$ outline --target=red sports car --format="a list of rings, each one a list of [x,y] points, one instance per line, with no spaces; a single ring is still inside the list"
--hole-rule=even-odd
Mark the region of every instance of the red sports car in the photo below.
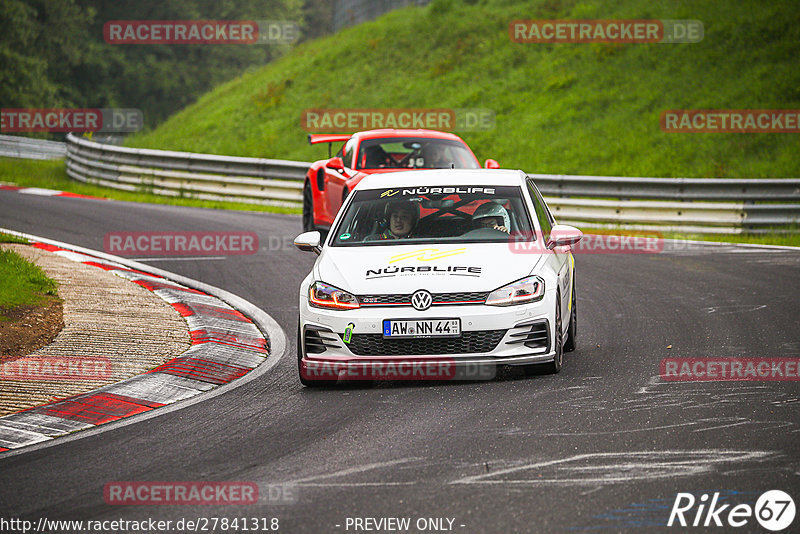
[[[424,169],[458,168],[471,169],[480,168],[480,163],[465,142],[454,134],[430,130],[379,129],[359,132],[352,134],[308,134],[309,144],[344,142],[334,157],[330,157],[331,151],[329,144],[329,159],[316,161],[308,171],[303,190],[303,231],[328,230],[348,194],[364,176],[371,174]],[[485,168],[499,168],[498,163],[492,159],[486,159]]]

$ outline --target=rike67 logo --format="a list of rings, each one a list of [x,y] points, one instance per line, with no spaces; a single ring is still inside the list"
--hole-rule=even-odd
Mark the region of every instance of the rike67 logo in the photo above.
[[[750,527],[744,530],[749,532],[753,531],[754,525],[753,518],[762,527],[771,531],[781,531],[788,528],[794,521],[796,511],[795,504],[791,496],[780,490],[771,490],[760,495],[754,506],[745,503],[735,504],[729,503],[721,504],[720,493],[716,492],[711,496],[705,492],[698,499],[693,493],[678,493],[671,510],[667,526],[698,527],[726,527],[726,530],[731,528]]]

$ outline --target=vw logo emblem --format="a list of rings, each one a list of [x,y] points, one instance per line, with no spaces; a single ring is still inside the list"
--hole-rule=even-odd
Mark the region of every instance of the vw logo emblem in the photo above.
[[[411,303],[414,308],[419,311],[423,311],[428,309],[432,304],[432,296],[428,291],[424,290],[418,290],[412,294]]]

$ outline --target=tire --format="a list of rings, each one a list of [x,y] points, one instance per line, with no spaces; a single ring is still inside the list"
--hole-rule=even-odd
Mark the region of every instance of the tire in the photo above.
[[[311,183],[307,180],[304,185],[303,191],[302,212],[302,223],[303,231],[306,232],[317,230],[314,223],[314,216],[313,193]]]
[[[562,367],[563,361],[564,346],[563,337],[561,333],[562,326],[562,322],[560,300],[560,294],[557,293],[556,298],[555,327],[554,345],[555,351],[554,361],[541,364],[533,364],[524,366],[525,374],[529,376],[544,374],[554,374],[559,373]]]
[[[335,381],[323,380],[315,380],[304,377],[301,371],[301,361],[303,356],[302,339],[299,317],[298,319],[297,332],[297,346],[298,368],[298,376],[302,385],[306,387],[320,387],[329,386],[335,384]]]
[[[564,344],[564,352],[573,352],[576,348],[577,319],[576,298],[576,293],[574,275],[573,276],[573,283],[571,301],[571,308],[570,321],[568,329],[568,337]]]

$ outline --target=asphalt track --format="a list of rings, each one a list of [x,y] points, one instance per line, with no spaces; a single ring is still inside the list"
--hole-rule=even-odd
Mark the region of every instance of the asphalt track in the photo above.
[[[290,343],[281,361],[266,374],[234,390],[189,407],[86,438],[0,460],[0,518],[51,519],[171,519],[209,517],[279,517],[281,532],[346,532],[347,517],[452,518],[455,532],[659,531],[664,526],[677,492],[719,493],[731,503],[752,503],[765,490],[781,489],[800,503],[800,384],[796,382],[664,382],[658,379],[660,361],[667,357],[800,357],[800,251],[726,246],[698,246],[654,254],[584,254],[576,258],[579,319],[578,351],[567,354],[561,374],[526,378],[510,372],[491,382],[434,384],[396,384],[316,390],[302,389],[296,376],[295,343],[298,286],[315,259],[288,246],[300,227],[299,217],[66,198],[48,198],[0,190],[0,226],[101,250],[106,231],[252,231],[258,233],[262,250],[256,255],[197,260],[159,261],[150,264],[223,288],[248,300],[271,314],[287,333]],[[242,506],[109,506],[103,500],[103,486],[110,481],[255,481],[260,487],[291,482],[297,490],[295,503]],[[753,520],[740,532],[764,531]]]

